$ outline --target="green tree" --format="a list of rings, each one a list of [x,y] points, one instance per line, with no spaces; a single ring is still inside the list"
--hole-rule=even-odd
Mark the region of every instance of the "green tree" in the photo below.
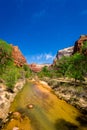
[[[23,69],[25,72],[25,77],[28,78],[32,76],[32,71],[27,64],[25,64],[23,65]]]
[[[75,79],[75,83],[77,80],[83,81],[84,79],[84,72],[86,71],[85,68],[84,64],[85,65],[84,63],[85,61],[84,55],[82,55],[78,53],[74,54],[74,55],[70,57],[69,62],[69,64],[66,75],[68,75],[70,77]]]
[[[66,56],[63,57],[59,60],[57,61],[54,67],[56,68],[57,72],[61,74],[63,76],[65,76],[69,65],[69,57],[64,57]]]
[[[38,76],[42,78],[43,77],[51,77],[51,72],[47,66],[44,66],[40,72],[38,72]]]

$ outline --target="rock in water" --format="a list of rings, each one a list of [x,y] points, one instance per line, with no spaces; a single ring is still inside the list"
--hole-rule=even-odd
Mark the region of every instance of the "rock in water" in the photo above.
[[[17,127],[15,127],[11,130],[19,130],[19,128]]]
[[[32,104],[28,104],[27,107],[29,109],[31,109],[35,106]]]
[[[21,114],[18,112],[14,112],[13,114],[13,118],[16,119],[21,119]]]

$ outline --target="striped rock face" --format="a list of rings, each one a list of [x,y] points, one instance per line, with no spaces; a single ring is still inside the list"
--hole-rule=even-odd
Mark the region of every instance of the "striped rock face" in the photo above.
[[[73,54],[77,53],[75,52],[84,53],[85,54],[86,53],[87,56],[87,50],[85,50],[85,52],[82,52],[83,43],[86,41],[87,41],[87,35],[83,35],[81,36],[80,36],[79,40],[76,41],[74,47]]]
[[[87,35],[81,35],[79,39],[75,42],[74,46],[66,48],[63,49],[58,51],[56,57],[53,62],[53,64],[55,64],[57,60],[61,59],[63,56],[70,56],[76,53],[77,53],[77,52],[82,54],[82,53],[87,56],[87,49],[83,52],[82,50],[83,44],[86,40],[87,42]]]
[[[73,52],[73,48],[75,47],[71,46],[73,47],[69,47],[58,51],[57,56],[56,54],[57,59],[60,59],[64,56],[71,56]]]
[[[12,44],[12,56],[14,60],[14,63],[18,66],[22,66],[27,63],[26,59],[25,58],[17,46],[13,46]]]

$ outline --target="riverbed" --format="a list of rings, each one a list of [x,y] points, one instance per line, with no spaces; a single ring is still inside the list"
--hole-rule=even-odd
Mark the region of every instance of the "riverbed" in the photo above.
[[[2,130],[40,130],[87,130],[87,124],[86,120],[82,114],[74,107],[65,102],[65,101],[58,99],[58,97],[57,97],[49,86],[43,82],[29,81],[27,81],[27,82],[23,88],[17,95],[14,100],[11,106],[9,111],[13,113],[17,112],[21,114],[20,118],[15,118],[12,116],[6,124]]]

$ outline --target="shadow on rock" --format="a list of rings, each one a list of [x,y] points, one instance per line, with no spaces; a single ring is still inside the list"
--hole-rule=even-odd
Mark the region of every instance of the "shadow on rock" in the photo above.
[[[3,120],[4,119],[0,118],[0,130],[1,130],[2,127],[3,129],[4,124]]]

